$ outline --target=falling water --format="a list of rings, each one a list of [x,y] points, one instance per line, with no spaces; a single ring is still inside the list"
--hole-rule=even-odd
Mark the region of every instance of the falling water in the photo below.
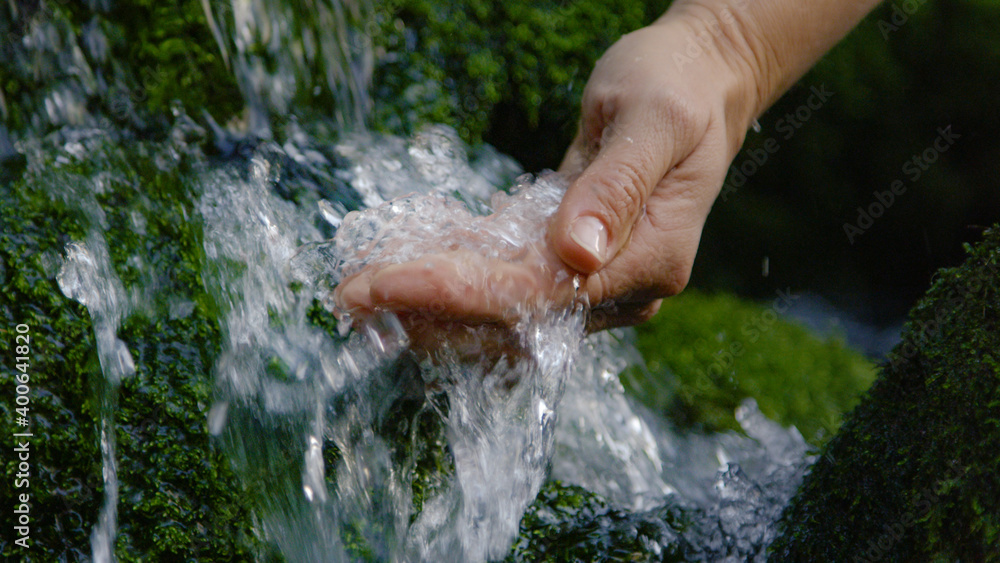
[[[203,0],[207,18],[223,58],[235,74],[250,112],[249,131],[266,138],[270,136],[270,114],[288,115],[297,98],[320,98],[322,93],[332,94],[332,113],[340,127],[354,130],[362,126],[369,104],[367,92],[373,65],[373,57],[369,39],[362,31],[370,16],[371,4],[364,0],[241,0],[221,1]]]
[[[94,329],[102,372],[96,388],[104,496],[92,529],[91,551],[94,561],[114,561],[119,489],[115,436],[119,384],[137,370],[128,345],[117,335],[124,321],[137,313],[153,319],[185,317],[197,306],[168,283],[165,268],[139,254],[128,257],[129,283],[111,256],[105,194],[125,188],[138,196],[128,220],[136,238],[166,209],[143,194],[154,179],[139,172],[139,159],[151,163],[155,175],[180,179],[185,205],[170,212],[198,233],[198,274],[219,332],[221,348],[212,360],[213,403],[206,408],[207,428],[237,473],[255,511],[256,531],[289,561],[477,561],[505,558],[517,539],[520,521],[547,478],[581,486],[631,516],[621,522],[656,521],[660,534],[649,541],[652,554],[679,549],[688,560],[760,559],[773,534],[772,525],[810,462],[802,437],[765,419],[751,401],[736,412],[747,436],[680,433],[627,398],[619,380],[626,367],[639,361],[625,331],[583,337],[585,302],[519,311],[507,337],[517,353],[471,357],[444,342],[432,358],[414,353],[400,319],[387,313],[354,324],[337,309],[332,293],[340,281],[366,267],[411,260],[454,245],[492,260],[512,261],[543,241],[545,225],[566,186],[554,173],[522,178],[517,164],[489,148],[467,148],[448,127],[428,127],[409,139],[363,133],[372,56],[363,34],[351,30],[369,16],[364,3],[235,0],[231,3],[204,1],[204,10],[221,55],[236,77],[248,108],[246,123],[226,129],[174,106],[166,139],[135,144],[135,137],[86,102],[93,97],[110,97],[122,87],[91,67],[107,60],[107,40],[97,24],[75,33],[54,3],[20,20],[23,40],[13,57],[17,65],[34,66],[49,84],[31,116],[35,132],[57,127],[49,136],[0,137],[25,155],[37,192],[78,212],[86,234],[66,245],[56,276],[63,294],[87,307]],[[302,97],[322,99],[325,91],[339,102],[330,117],[342,133],[331,137],[288,117]],[[497,335],[490,330],[454,327],[482,346]],[[685,515],[687,527],[670,528],[661,515],[676,509]],[[573,284],[570,271],[552,272],[562,284]],[[117,114],[141,119],[126,102]]]
[[[372,146],[372,152],[392,156],[391,181],[409,173],[411,188],[433,187],[432,194],[390,200],[346,219],[337,216],[329,202],[319,201],[313,210],[299,209],[271,194],[277,165],[264,155],[254,155],[245,177],[227,170],[207,173],[198,210],[205,223],[205,252],[218,276],[206,282],[226,311],[221,320],[226,341],[216,365],[219,400],[210,413],[210,428],[222,437],[250,480],[260,458],[298,443],[300,460],[282,472],[279,495],[263,501],[265,530],[290,560],[351,560],[359,548],[346,545],[348,535],[384,560],[471,561],[503,557],[517,534],[518,522],[543,482],[553,440],[553,410],[558,405],[582,331],[582,310],[578,308],[525,318],[515,328],[525,355],[500,361],[465,360],[445,355],[436,363],[420,361],[404,353],[408,337],[395,317],[386,314],[338,338],[308,323],[308,307],[315,297],[331,304],[330,288],[363,265],[412,259],[457,241],[459,233],[477,232],[464,242],[469,249],[510,257],[544,237],[544,218],[553,212],[565,187],[557,180],[522,181],[512,194],[489,192],[490,183],[465,160],[452,132],[427,131],[407,146],[392,138]],[[386,436],[385,427],[406,401],[417,404],[411,428],[389,427],[420,441],[418,418],[433,417],[448,452],[439,452],[451,467],[450,474],[416,476],[414,452],[399,459],[399,436]],[[393,196],[396,184],[361,172],[366,166],[359,163],[352,180],[370,202]],[[435,181],[443,169],[452,171],[474,189],[458,192],[470,205],[445,194],[461,187]],[[339,225],[335,239],[326,242],[311,224],[322,208],[324,219]],[[435,479],[434,490],[415,505],[412,494],[414,478]],[[354,145],[343,145],[340,153],[355,151]],[[282,432],[261,432],[262,428],[279,428]],[[488,222],[482,211],[495,212]]]
[[[518,245],[537,241],[563,187],[557,177],[518,181],[510,192],[494,192],[491,202],[482,199],[500,169],[512,174],[508,161],[483,157],[470,163],[450,132],[433,129],[406,143],[394,138],[369,143],[382,160],[359,159],[346,177],[365,198],[393,198],[347,220],[329,191],[302,195],[303,206],[276,195],[276,188],[303,182],[284,169],[310,146],[262,144],[249,159],[222,165],[200,165],[190,182],[196,215],[189,219],[202,225],[204,288],[214,299],[224,342],[214,362],[215,402],[207,411],[207,425],[255,497],[261,531],[291,561],[352,561],[364,552],[379,560],[465,561],[503,558],[516,536],[518,522],[547,476],[593,491],[625,510],[652,515],[665,503],[685,506],[700,513],[692,532],[659,538],[672,544],[700,545],[702,559],[758,554],[769,540],[769,528],[803,472],[806,446],[799,436],[763,419],[751,403],[741,407],[739,418],[749,437],[730,435],[701,436],[675,432],[628,400],[617,378],[636,355],[622,332],[594,335],[581,343],[582,315],[577,307],[528,318],[515,328],[526,353],[511,363],[447,357],[434,364],[406,352],[407,335],[392,315],[348,330],[326,331],[309,320],[312,304],[326,302],[340,277],[367,263],[418,256],[492,211],[507,209],[518,219],[467,243],[478,251],[517,254]],[[128,349],[115,334],[119,320],[155,296],[157,273],[147,264],[139,285],[125,288],[110,264],[99,227],[86,239],[69,245],[58,277],[63,293],[87,305],[95,324],[103,372],[102,455],[106,483],[104,507],[94,529],[93,556],[108,561],[114,544],[116,493],[113,419],[115,384],[133,369]],[[446,195],[432,189],[441,166],[466,179],[476,191]],[[75,179],[71,192],[51,185],[50,196],[85,202],[87,190],[100,189],[100,177]],[[402,174],[431,193],[394,198]],[[105,159],[99,139],[85,139],[79,158]],[[336,155],[355,153],[360,140],[352,138],[331,149]],[[163,146],[159,163],[193,157]],[[725,529],[727,539],[709,548],[712,530]],[[157,209],[139,209],[134,222],[141,226]],[[175,301],[169,308],[145,314],[173,315],[185,305]],[[321,230],[338,224],[331,240]],[[179,128],[190,123],[180,115]]]
[[[104,378],[97,382],[99,398],[97,412],[100,422],[100,446],[105,499],[92,534],[93,557],[97,561],[112,561],[117,527],[118,475],[116,455],[114,414],[116,409],[117,388],[122,379],[133,374],[135,370],[133,359],[126,345],[116,335],[119,326],[134,308],[135,295],[126,292],[111,263],[106,242],[101,227],[107,227],[102,210],[94,197],[104,186],[105,178],[96,177],[91,186],[83,186],[83,190],[73,190],[63,195],[74,199],[74,203],[87,214],[92,228],[85,241],[70,243],[66,248],[65,261],[57,276],[58,287],[68,297],[87,307],[96,333],[97,350]]]

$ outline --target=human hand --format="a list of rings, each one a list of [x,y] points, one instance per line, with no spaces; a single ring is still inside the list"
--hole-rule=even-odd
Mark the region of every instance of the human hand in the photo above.
[[[501,191],[493,195],[490,216],[473,215],[463,204],[437,196],[406,196],[365,212],[349,214],[342,223],[334,244],[343,261],[338,268],[344,277],[333,293],[334,312],[340,320],[365,324],[377,318],[380,311],[390,312],[400,321],[409,338],[410,349],[418,352],[454,354],[461,358],[480,357],[488,360],[504,354],[511,358],[522,354],[520,338],[527,328],[523,321],[555,320],[567,306],[574,305],[579,280],[548,247],[545,240],[546,225],[565,192],[566,182],[555,173],[546,173],[533,181],[520,181],[510,195]]]
[[[530,244],[515,261],[486,257],[466,250],[444,251],[399,264],[379,265],[367,268],[345,280],[336,290],[334,296],[338,309],[365,323],[379,310],[391,311],[400,321],[409,338],[409,349],[434,358],[441,352],[453,354],[460,358],[496,358],[502,355],[513,357],[523,355],[522,345],[514,329],[519,322],[537,312],[572,303],[574,296],[573,281],[560,260],[544,246]]]
[[[458,275],[479,282],[496,270],[511,288],[501,300],[462,281],[438,311],[443,317],[483,323],[511,323],[510,311],[525,311],[512,302],[560,307],[581,296],[545,278],[566,267],[587,276],[581,291],[593,307],[587,328],[593,330],[642,322],[657,312],[661,298],[678,293],[687,284],[705,221],[750,122],[871,9],[878,0],[817,0],[807,3],[790,0],[756,3],[739,0],[677,0],[658,22],[623,37],[599,60],[585,90],[579,131],[559,170],[574,180],[550,222],[546,248],[537,251],[537,259],[524,262],[480,261],[460,272],[442,268],[421,273],[425,289],[413,294],[405,283],[389,283],[390,273],[400,281],[418,272],[414,264],[376,274],[339,295],[345,306],[367,309],[407,307],[449,291],[449,276]]]
[[[594,309],[590,329],[643,322],[657,311],[661,298],[681,292],[689,278],[704,222],[752,120],[763,111],[874,6],[878,0],[836,0],[748,2],[744,0],[677,0],[657,23],[621,38],[599,61],[585,89],[580,129],[560,168],[574,180],[552,222],[548,238],[555,253],[571,268],[588,275],[586,289]]]
[[[653,25],[622,37],[599,61],[584,91],[581,124],[559,170],[574,179],[550,225],[549,242],[554,252],[571,268],[587,275],[586,288],[592,306],[590,330],[641,323],[656,313],[662,298],[679,293],[688,282],[705,220],[725,178],[729,165],[742,143],[756,107],[755,85],[740,68],[741,57],[704,43],[713,33],[704,27],[705,15],[690,10],[669,14]],[[702,45],[692,58],[690,45]]]
[[[720,51],[707,50],[688,66],[677,66],[671,54],[682,53],[699,29],[685,18],[669,19],[624,37],[599,61],[585,92],[580,132],[560,169],[576,178],[548,226],[548,238],[514,259],[487,258],[476,253],[442,250],[408,263],[370,267],[343,282],[334,295],[340,309],[362,319],[378,309],[393,311],[402,319],[416,347],[430,348],[458,324],[467,327],[509,327],[531,311],[568,306],[578,295],[569,282],[573,271],[588,274],[582,289],[593,308],[588,329],[593,330],[640,322],[655,313],[659,298],[676,293],[686,284],[704,221],[725,175],[726,167],[742,142],[748,115],[747,87]],[[589,225],[589,233],[574,228]]]

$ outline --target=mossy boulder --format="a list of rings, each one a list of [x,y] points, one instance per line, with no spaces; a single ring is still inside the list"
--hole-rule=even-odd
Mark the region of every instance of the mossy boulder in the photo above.
[[[772,547],[774,561],[1000,561],[1000,229],[994,227],[970,250],[968,260],[959,267],[940,271],[928,293],[912,311],[900,345],[895,348],[864,400],[847,418],[840,432],[831,441],[782,518],[783,533]]]
[[[744,398],[753,397],[764,414],[784,425],[795,425],[809,442],[817,445],[832,436],[840,425],[841,414],[851,409],[874,378],[874,365],[859,353],[850,349],[837,337],[819,338],[805,328],[781,316],[801,296],[788,289],[777,291],[772,301],[758,304],[726,294],[711,294],[690,290],[665,301],[660,312],[653,320],[637,328],[637,345],[646,363],[645,368],[634,367],[621,379],[634,396],[683,427],[697,427],[707,431],[740,430],[733,412]]]
[[[602,498],[582,488],[551,480],[543,487],[538,496],[521,521],[519,539],[506,563],[561,563],[569,561],[647,561],[678,562],[691,560],[685,554],[698,551],[683,536],[684,530],[692,527],[693,511],[668,502],[652,511],[635,513],[615,508]]]
[[[519,160],[529,171],[555,166],[575,133],[578,109],[584,87],[595,62],[611,44],[621,36],[651,22],[665,10],[669,0],[646,2],[632,0],[526,1],[476,0],[454,3],[429,0],[388,0],[377,4],[375,19],[379,26],[374,38],[380,56],[373,82],[374,126],[397,133],[410,131],[429,120],[453,125],[466,142],[488,141]]]
[[[190,162],[185,160],[171,174],[157,170],[157,147],[147,143],[122,143],[127,149],[109,144],[83,161],[56,163],[54,156],[30,160],[22,175],[3,162],[9,177],[22,177],[0,184],[0,330],[5,346],[13,346],[16,325],[28,325],[30,338],[28,411],[32,473],[25,487],[6,491],[30,494],[31,535],[28,550],[14,544],[11,533],[0,540],[2,559],[28,561],[87,560],[91,554],[90,537],[103,500],[100,427],[101,412],[113,412],[119,481],[117,554],[120,561],[175,560],[252,561],[268,551],[252,532],[251,509],[227,460],[210,443],[205,413],[212,400],[211,367],[219,348],[219,331],[199,276],[200,227],[182,218],[194,215],[192,193],[186,181]],[[147,312],[136,312],[117,330],[133,356],[137,372],[124,380],[118,390],[109,390],[100,365],[92,319],[84,306],[64,296],[55,278],[68,242],[85,240],[91,228],[106,233],[113,268],[127,288],[155,269],[157,280],[143,279],[174,296],[169,300],[150,295]],[[18,431],[14,401],[0,402],[0,426],[7,435]],[[7,455],[3,465],[3,482],[14,484],[17,461]],[[105,189],[95,196],[89,190],[92,181],[104,181]],[[5,367],[4,376],[23,373],[12,365]],[[135,261],[140,256],[149,269]]]
[[[81,125],[80,111],[59,109],[60,105],[72,106],[71,97],[83,103],[85,111],[154,136],[166,129],[170,107],[175,100],[194,116],[205,110],[223,122],[244,108],[239,88],[213,36],[204,8],[207,3],[191,0],[166,3],[149,0],[132,0],[124,2],[69,2],[50,0],[35,2],[18,0],[0,5],[0,48],[9,63],[0,67],[0,123],[15,132],[33,129],[36,133],[65,123]]]

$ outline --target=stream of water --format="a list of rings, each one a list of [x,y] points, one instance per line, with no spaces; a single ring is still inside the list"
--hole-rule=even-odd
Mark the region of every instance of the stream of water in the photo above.
[[[317,301],[335,312],[333,293],[340,281],[367,266],[413,260],[446,246],[509,262],[543,241],[545,225],[566,186],[557,175],[522,176],[518,164],[488,147],[468,148],[447,127],[431,126],[409,139],[365,133],[366,89],[373,56],[357,26],[370,16],[362,2],[236,1],[204,4],[213,35],[243,92],[248,110],[242,128],[224,127],[175,107],[165,140],[147,143],[159,175],[184,174],[191,214],[181,219],[201,232],[199,272],[221,333],[220,353],[212,359],[213,403],[206,408],[207,427],[253,497],[258,532],[289,561],[478,561],[504,559],[518,538],[519,522],[548,478],[583,487],[639,520],[654,520],[664,506],[678,506],[694,515],[687,527],[666,529],[649,549],[661,554],[681,546],[686,560],[761,560],[777,519],[808,466],[807,446],[797,431],[772,423],[748,401],[736,413],[746,435],[680,433],[627,397],[618,376],[640,359],[624,330],[584,336],[586,302],[521,312],[509,330],[518,352],[497,357],[456,352],[445,340],[431,358],[409,352],[410,338],[397,316],[382,313],[362,323],[341,316],[336,330],[319,327],[310,316]],[[196,305],[172,291],[160,267],[138,254],[128,260],[135,274],[127,284],[109,254],[107,207],[99,198],[126,182],[150,183],[112,156],[131,139],[127,129],[88,109],[87,96],[111,95],[116,86],[96,80],[77,50],[99,57],[107,40],[97,26],[76,33],[57,16],[37,17],[28,21],[17,64],[31,65],[43,55],[51,62],[52,86],[36,108],[37,134],[0,138],[28,160],[28,169],[69,169],[81,162],[95,163],[90,173],[70,173],[33,188],[78,210],[90,225],[85,236],[67,244],[54,275],[63,294],[87,307],[93,324],[103,378],[96,387],[104,487],[101,510],[92,517],[91,556],[97,562],[114,561],[119,503],[115,424],[119,385],[137,370],[132,352],[117,334],[123,322],[136,312],[154,318],[184,318]],[[276,130],[274,116],[290,117],[297,90],[329,89],[340,103],[329,112],[338,134],[330,137],[288,118]],[[148,201],[129,212],[135,237],[164,209]],[[453,326],[466,341],[486,347],[494,331]],[[226,158],[209,158],[205,146],[215,146]],[[552,272],[565,283],[573,283],[570,272]]]

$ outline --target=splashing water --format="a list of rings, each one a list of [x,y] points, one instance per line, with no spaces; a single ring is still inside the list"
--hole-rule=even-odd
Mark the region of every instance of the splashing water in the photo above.
[[[546,218],[556,207],[564,186],[556,176],[520,180],[509,192],[494,191],[488,203],[485,196],[504,160],[471,164],[459,150],[444,168],[464,175],[473,191],[439,190],[420,172],[456,146],[452,134],[438,130],[406,142],[392,137],[374,145],[371,153],[385,155],[378,163],[369,157],[353,164],[348,181],[370,187],[371,198],[397,197],[402,169],[429,193],[398,197],[346,218],[335,194],[314,189],[297,204],[277,195],[278,186],[303,182],[287,169],[309,146],[262,144],[247,161],[197,168],[192,180],[194,221],[201,225],[204,287],[215,300],[223,342],[214,363],[215,401],[206,412],[209,427],[254,498],[260,530],[291,561],[349,561],[367,555],[376,560],[473,561],[504,558],[517,535],[519,521],[547,477],[583,487],[644,518],[654,518],[664,504],[695,512],[694,526],[658,538],[665,545],[686,545],[691,559],[757,556],[771,539],[773,523],[808,465],[802,438],[765,420],[751,403],[737,413],[748,436],[680,434],[633,404],[625,395],[617,376],[638,357],[621,332],[597,334],[582,341],[583,313],[579,306],[527,317],[515,326],[524,354],[511,362],[464,361],[453,355],[438,363],[418,360],[406,352],[407,336],[394,316],[382,315],[352,331],[322,329],[309,320],[313,304],[326,301],[340,279],[366,265],[415,258],[476,224],[479,236],[466,239],[469,250],[506,258],[542,238]],[[113,420],[116,383],[135,369],[127,347],[114,333],[122,320],[148,300],[166,300],[152,281],[126,288],[110,263],[102,229],[96,227],[86,239],[69,245],[58,278],[63,293],[87,306],[94,321],[106,384],[101,436],[106,498],[91,545],[95,561],[113,559],[117,491]],[[61,196],[88,209],[94,225],[101,225],[100,205],[82,196],[102,183],[94,181]],[[341,155],[357,149],[356,137],[330,150]],[[141,225],[158,211],[150,206],[136,215],[135,225]],[[176,301],[154,315],[177,315],[184,307]],[[339,225],[334,239],[326,239],[321,229],[332,221]],[[103,158],[89,152],[92,140],[83,142],[78,158]],[[491,222],[484,214],[492,211],[503,221]],[[139,279],[155,280],[150,270]]]
[[[746,434],[699,435],[677,431],[627,398],[618,378],[629,364],[641,361],[624,331],[583,337],[585,311],[581,303],[522,314],[512,327],[521,354],[488,362],[445,354],[432,363],[407,352],[409,338],[398,319],[385,313],[350,329],[349,319],[333,320],[331,293],[342,280],[367,266],[412,260],[450,244],[491,259],[510,260],[539,241],[566,185],[555,174],[520,178],[518,165],[489,148],[468,149],[448,127],[428,127],[410,139],[360,134],[331,139],[291,120],[272,131],[274,115],[286,115],[299,97],[325,87],[342,103],[332,115],[340,129],[361,130],[371,58],[364,37],[349,28],[366,17],[365,3],[255,1],[204,2],[219,50],[235,73],[249,109],[244,138],[209,121],[199,125],[176,106],[167,139],[126,150],[134,135],[89,112],[88,98],[109,96],[123,83],[103,82],[93,66],[107,64],[107,40],[97,24],[76,34],[58,10],[26,27],[16,64],[38,61],[38,74],[50,82],[31,119],[61,129],[47,138],[10,138],[0,128],[0,159],[13,147],[26,155],[31,177],[49,179],[30,188],[78,213],[86,232],[66,245],[55,277],[63,294],[87,307],[93,326],[102,373],[95,383],[104,497],[90,536],[94,561],[115,561],[120,483],[116,441],[119,387],[142,366],[118,332],[133,314],[164,321],[208,311],[221,337],[210,362],[213,396],[205,411],[208,431],[237,474],[254,510],[255,531],[290,561],[479,561],[505,558],[517,539],[519,523],[547,478],[582,487],[606,499],[632,538],[649,521],[661,532],[648,538],[650,553],[681,552],[686,560],[759,560],[774,534],[773,524],[810,463],[802,437],[765,419],[751,402],[736,413]],[[146,227],[167,211],[197,233],[195,265],[205,298],[199,302],[170,284],[170,267],[138,253],[116,260],[108,215],[116,214],[114,190],[126,190],[139,201],[128,211],[129,229],[140,241],[154,240]],[[152,177],[182,178],[180,213],[142,194],[161,189]],[[207,132],[246,151],[209,156]],[[685,527],[665,524],[675,506],[686,516]],[[126,96],[118,114],[137,119]],[[596,534],[620,533],[607,518]],[[134,159],[152,163],[140,174]],[[570,272],[552,273],[565,282]]]
[[[258,156],[251,161],[247,179],[219,173],[208,175],[199,208],[205,221],[205,250],[209,260],[242,264],[211,282],[229,311],[222,323],[228,340],[216,365],[221,397],[209,426],[226,437],[235,457],[253,464],[254,451],[287,449],[289,437],[302,448],[300,472],[287,474],[283,503],[265,516],[265,526],[291,560],[349,560],[352,555],[343,538],[357,529],[368,547],[392,560],[475,561],[503,557],[515,538],[520,518],[543,482],[552,447],[553,410],[558,403],[582,332],[582,310],[557,311],[519,323],[516,330],[527,354],[510,362],[462,362],[452,359],[438,365],[417,365],[401,354],[407,338],[396,318],[386,315],[340,342],[306,322],[307,307],[317,291],[322,295],[333,284],[365,264],[414,259],[477,225],[479,236],[469,247],[496,256],[512,254],[543,237],[544,219],[554,210],[564,187],[551,181],[523,182],[513,195],[494,193],[495,229],[490,232],[483,218],[455,199],[438,194],[400,198],[342,220],[334,241],[308,246],[296,255],[298,241],[320,238],[304,213],[268,194],[273,164]],[[393,439],[380,432],[400,399],[421,402],[417,416],[433,416],[441,427],[452,472],[435,476],[435,492],[422,498],[420,512],[413,505],[414,459],[393,460]],[[418,139],[409,149],[407,167],[427,169],[442,158]],[[271,440],[251,425],[231,423],[233,419],[286,427]],[[485,178],[471,183],[480,193],[460,193],[483,208]],[[281,383],[268,376],[267,364],[277,360],[287,374]],[[292,271],[304,286],[298,293],[289,289]],[[454,139],[438,134],[437,140],[454,144]],[[449,168],[468,165],[455,159]],[[293,254],[297,268],[288,268]]]

